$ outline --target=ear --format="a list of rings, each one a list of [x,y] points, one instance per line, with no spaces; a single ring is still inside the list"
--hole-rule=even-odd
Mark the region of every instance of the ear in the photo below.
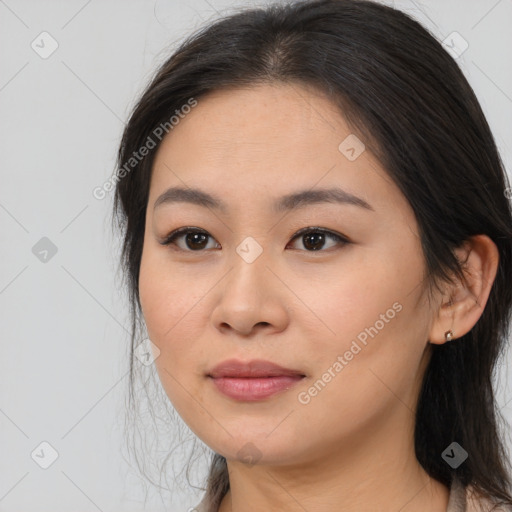
[[[435,314],[430,330],[429,341],[434,344],[444,344],[446,340],[445,333],[450,330],[453,332],[453,340],[461,337],[470,331],[478,321],[484,310],[496,275],[499,261],[499,252],[494,242],[486,235],[476,235],[465,241],[462,247],[455,250],[457,257],[461,262],[465,277],[465,282],[458,281],[454,284],[448,284],[441,304]]]

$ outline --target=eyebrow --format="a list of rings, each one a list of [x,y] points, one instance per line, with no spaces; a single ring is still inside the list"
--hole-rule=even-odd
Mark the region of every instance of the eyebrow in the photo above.
[[[281,197],[276,200],[273,205],[273,209],[275,213],[300,209],[309,205],[324,203],[331,203],[351,205],[357,206],[369,210],[374,211],[371,205],[364,200],[340,188],[336,188],[305,190],[291,193]],[[228,209],[227,204],[219,198],[199,189],[193,188],[171,187],[159,196],[156,200],[153,208],[154,210],[161,205],[165,204],[180,203],[188,203],[213,209],[221,212],[227,215]]]

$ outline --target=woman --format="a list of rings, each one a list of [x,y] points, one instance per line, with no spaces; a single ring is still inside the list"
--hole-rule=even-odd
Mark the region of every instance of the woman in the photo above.
[[[133,352],[140,313],[156,353],[155,363],[165,394],[188,426],[214,452],[205,495],[198,509],[205,511],[435,511],[512,510],[510,467],[499,431],[501,419],[490,379],[507,339],[512,300],[512,212],[507,196],[509,184],[493,138],[475,95],[452,57],[424,28],[400,11],[365,0],[319,0],[289,3],[244,11],[215,22],[189,39],[164,63],[138,102],[126,126],[118,156],[120,171],[114,206],[124,233],[123,260],[129,280],[134,319]]]

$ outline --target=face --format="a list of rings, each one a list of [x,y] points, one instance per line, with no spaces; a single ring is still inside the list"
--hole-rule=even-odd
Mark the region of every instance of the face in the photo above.
[[[161,382],[172,404],[192,430],[215,451],[232,460],[259,459],[260,463],[293,464],[325,456],[335,447],[348,449],[385,426],[397,436],[409,428],[426,359],[429,327],[432,320],[424,286],[424,262],[417,225],[409,204],[378,162],[352,131],[335,105],[315,91],[296,85],[262,85],[251,88],[215,92],[199,99],[197,105],[164,139],[155,158],[148,202],[139,286],[142,309],[150,338],[160,352],[155,362]],[[271,371],[260,366],[260,374],[236,374],[232,366],[217,374],[213,368],[228,359],[244,363],[262,359],[293,371]],[[180,227],[187,231],[172,235]],[[169,189],[185,189],[181,194]]]

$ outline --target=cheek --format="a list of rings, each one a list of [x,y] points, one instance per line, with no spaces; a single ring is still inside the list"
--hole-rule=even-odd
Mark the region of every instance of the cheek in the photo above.
[[[391,410],[402,402],[412,407],[418,370],[424,347],[423,336],[427,324],[425,315],[415,307],[419,292],[411,293],[409,288],[406,293],[391,280],[386,283],[381,281],[375,289],[345,287],[345,282],[341,283],[332,298],[336,304],[325,318],[335,332],[335,336],[317,336],[315,344],[304,355],[306,360],[311,361],[314,369],[313,374],[306,385],[297,390],[296,401],[300,410],[327,426],[326,431],[332,430],[334,436],[346,435]],[[351,291],[351,301],[343,298]]]
[[[200,359],[200,346],[193,341],[200,337],[190,329],[199,328],[196,323],[198,310],[192,306],[200,300],[190,293],[190,282],[185,283],[176,276],[176,272],[162,261],[160,255],[149,250],[143,253],[139,278],[139,292],[142,311],[150,340],[157,346],[160,352],[154,363],[163,387],[170,401],[182,417],[192,422],[200,412],[191,406],[190,396],[200,397],[201,391],[195,378],[198,371],[197,363]]]
[[[145,248],[141,261],[139,279],[139,293],[142,311],[151,339],[158,345],[163,345],[166,339],[172,336],[175,330],[174,326],[187,314],[191,307],[190,303],[192,299],[187,291],[190,287],[180,280],[179,274],[159,252],[151,248]]]
[[[357,260],[345,266],[346,272],[342,269],[331,273],[330,280],[323,283],[325,293],[315,294],[313,308],[321,321],[316,320],[317,336],[312,328],[310,334],[315,341],[313,360],[328,369],[338,356],[346,354],[350,366],[372,367],[376,365],[386,372],[414,362],[422,353],[428,322],[426,305],[421,300],[423,267],[420,250],[395,251],[391,245],[386,253],[384,245],[379,250],[369,251],[363,258],[359,252]]]
[[[160,332],[162,328],[161,324],[163,319],[162,313],[165,307],[165,301],[161,300],[165,298],[166,293],[165,288],[162,284],[162,275],[161,268],[156,263],[150,252],[146,249],[144,249],[141,261],[139,277],[139,294],[142,312],[152,341],[155,343],[160,336],[155,335]]]
[[[148,249],[144,252],[141,262],[139,278],[139,292],[142,311],[150,340],[160,349],[160,357],[156,361],[157,367],[165,363],[166,367],[174,373],[185,367],[188,373],[191,367],[198,362],[197,352],[201,350],[200,341],[208,318],[202,301],[211,285],[207,280],[203,280],[194,275],[187,274],[172,266],[161,251]]]
[[[327,343],[337,340],[343,345],[345,341],[352,339],[361,332],[378,322],[378,326],[382,329],[380,316],[389,310],[388,316],[393,318],[399,305],[393,309],[394,303],[403,301],[400,285],[400,279],[408,279],[402,273],[400,278],[390,259],[383,263],[376,258],[358,258],[358,261],[351,262],[347,259],[339,269],[331,269],[330,275],[321,277],[318,282],[308,280],[303,283],[303,290],[297,294],[307,297],[312,310],[317,314],[317,327]],[[315,286],[318,291],[312,295]]]

